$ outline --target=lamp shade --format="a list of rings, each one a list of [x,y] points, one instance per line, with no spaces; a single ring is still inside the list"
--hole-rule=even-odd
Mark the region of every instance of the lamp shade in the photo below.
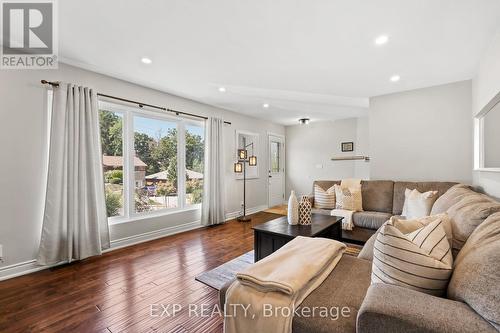
[[[234,172],[237,173],[241,173],[243,170],[243,164],[241,162],[238,162],[234,163]]]
[[[245,149],[238,149],[238,159],[242,160],[246,160],[247,158],[247,150]]]
[[[256,166],[257,164],[257,157],[255,156],[250,156],[249,159],[249,165],[252,166]]]

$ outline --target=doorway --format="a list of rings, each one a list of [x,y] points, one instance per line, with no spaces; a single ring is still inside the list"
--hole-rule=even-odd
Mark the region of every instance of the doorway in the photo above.
[[[269,160],[268,173],[268,206],[271,207],[283,205],[285,201],[285,158],[284,154],[285,150],[285,142],[284,137],[279,135],[269,134],[268,137],[268,151],[269,155],[268,162]]]

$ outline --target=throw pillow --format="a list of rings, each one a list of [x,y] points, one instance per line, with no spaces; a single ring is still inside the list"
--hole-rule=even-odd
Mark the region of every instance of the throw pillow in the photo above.
[[[334,186],[331,187],[325,191],[324,189],[317,185],[314,185],[314,207],[320,209],[334,209],[336,200],[335,194],[335,190]]]
[[[373,283],[383,283],[396,285],[438,296],[445,294],[452,269],[453,260],[450,245],[447,239],[442,219],[438,219],[412,232],[405,234],[394,225],[394,220],[390,220],[383,225],[375,239],[371,279]]]
[[[436,201],[438,193],[437,191],[429,191],[424,193],[420,193],[417,189],[412,190],[406,189],[405,192],[405,202],[404,202],[402,215],[409,219],[420,218],[425,216],[429,216],[434,203]]]
[[[336,209],[341,209],[353,211],[363,211],[362,204],[362,200],[361,185],[353,187],[348,188],[346,187],[342,187],[338,185],[334,185],[336,198]]]
[[[446,238],[448,239],[450,246],[452,246],[453,237],[452,228],[452,223],[450,217],[445,213],[443,214],[439,214],[428,216],[422,218],[416,219],[404,219],[396,217],[391,217],[392,224],[404,234],[407,234],[419,229],[433,222],[437,221],[441,221],[446,234]]]

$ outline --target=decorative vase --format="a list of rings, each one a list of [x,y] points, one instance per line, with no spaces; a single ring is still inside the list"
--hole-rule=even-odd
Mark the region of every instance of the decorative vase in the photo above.
[[[304,195],[304,196],[301,197],[301,200],[299,204],[299,223],[302,225],[310,225],[312,221],[311,215],[312,213],[312,205],[308,197]]]
[[[287,216],[288,222],[291,225],[297,225],[299,221],[298,211],[299,207],[298,201],[294,191],[292,189],[288,202],[288,212]]]

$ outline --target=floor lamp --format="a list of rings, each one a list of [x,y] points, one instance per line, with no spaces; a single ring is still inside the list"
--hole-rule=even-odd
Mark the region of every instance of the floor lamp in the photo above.
[[[248,163],[249,166],[257,166],[257,157],[253,155],[254,145],[253,141],[251,144],[245,145],[243,149],[238,149],[237,153],[238,155],[238,161],[234,165],[234,173],[243,173],[243,215],[237,218],[238,221],[243,222],[247,222],[252,221],[250,217],[246,216],[246,164]],[[248,156],[247,148],[251,146],[252,148],[252,156]]]

